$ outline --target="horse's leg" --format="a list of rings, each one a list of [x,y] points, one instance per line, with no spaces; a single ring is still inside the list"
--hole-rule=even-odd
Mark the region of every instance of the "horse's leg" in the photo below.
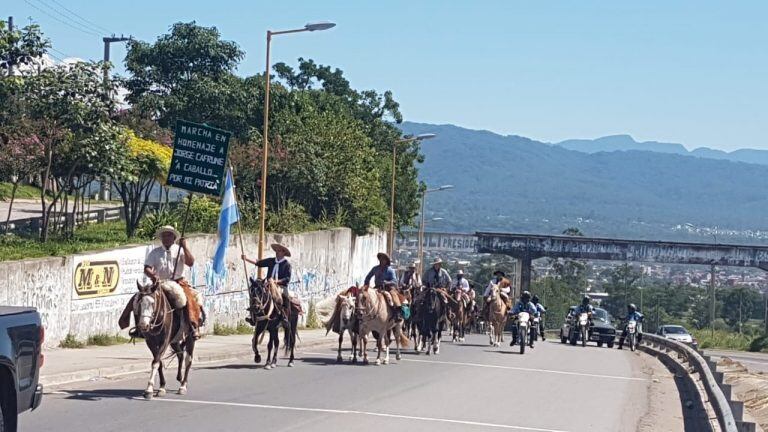
[[[381,365],[381,357],[383,345],[383,338],[387,336],[386,335],[387,331],[386,330],[382,332],[379,332],[379,336],[378,336],[376,345],[377,347],[377,352],[376,365]]]
[[[438,328],[437,337],[436,341],[437,340],[434,352],[436,355],[439,354],[440,346],[442,335],[442,326]]]
[[[187,389],[189,374],[193,361],[193,357],[195,341],[194,338],[188,338],[185,347],[184,351],[186,355],[184,355],[185,365],[185,369],[183,379],[179,388],[178,393],[180,395],[184,395],[187,393]]]
[[[396,354],[396,360],[400,361],[402,357],[401,354],[401,342],[403,335],[403,331],[402,324],[398,324],[395,328],[395,332]]]
[[[357,363],[358,359],[357,360],[358,344],[358,335],[355,333],[350,329],[349,331],[351,343],[352,345],[352,352],[351,359],[352,363]]]
[[[174,346],[173,348],[176,353],[177,361],[178,365],[176,378],[178,382],[182,382],[182,371],[184,356],[182,348],[178,346]]]
[[[252,341],[252,346],[254,354],[254,363],[259,364],[262,359],[259,353],[258,348],[258,343],[259,337],[264,330],[263,325],[263,321],[258,321],[254,329],[254,335]]]
[[[383,362],[385,365],[389,364],[389,350],[391,343],[390,331],[386,333],[388,334],[383,339],[385,355]]]
[[[270,339],[273,340],[273,351],[272,364],[271,362],[273,368],[277,367],[277,361],[279,353],[279,347],[280,343],[279,334],[279,327],[275,327],[273,331],[270,336]]]
[[[152,399],[154,395],[154,385],[155,377],[161,361],[160,359],[161,355],[153,352],[153,360],[151,364],[151,369],[150,376],[148,381],[147,386],[144,392],[144,399]]]
[[[267,357],[265,363],[264,369],[269,370],[275,366],[272,363],[272,355],[274,340],[273,330],[268,326],[266,330],[269,334],[269,338],[267,344]]]
[[[337,360],[338,364],[339,363],[343,362],[342,353],[341,355],[343,339],[345,329],[341,328],[340,329],[338,341]]]
[[[361,343],[362,343],[361,347],[363,359],[363,364],[367,365],[369,363],[367,351],[368,334],[364,334],[361,338]]]
[[[289,321],[289,327],[290,325],[289,334],[289,339],[288,343],[290,348],[290,354],[289,361],[287,367],[294,367],[294,353],[297,339],[298,325],[298,315],[294,314]]]

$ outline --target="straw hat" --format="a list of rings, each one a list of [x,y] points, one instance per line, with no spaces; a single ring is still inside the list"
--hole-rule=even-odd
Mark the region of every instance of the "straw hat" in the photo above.
[[[418,264],[418,261],[414,261],[408,265],[408,268],[416,268]]]
[[[459,269],[457,273],[457,275],[464,275],[464,273],[462,269]]]
[[[434,259],[436,260],[432,262],[432,265],[441,264],[443,263],[442,259],[438,257],[438,258]]]
[[[384,259],[386,261],[390,264],[391,264],[391,260],[389,256],[385,253],[384,252],[381,252],[377,253],[377,259],[380,260]]]
[[[278,243],[273,243],[272,245],[271,243],[271,248],[276,252],[281,251],[285,256],[290,257],[291,257],[291,253],[289,249],[285,246]]]
[[[163,233],[170,232],[174,234],[175,241],[176,240],[180,238],[180,234],[173,226],[169,225],[167,225],[160,227],[156,232],[156,239],[160,239]]]

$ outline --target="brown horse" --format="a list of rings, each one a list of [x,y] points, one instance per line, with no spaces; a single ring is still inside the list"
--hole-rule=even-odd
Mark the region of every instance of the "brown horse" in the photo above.
[[[331,330],[339,335],[338,342],[338,351],[337,362],[343,362],[341,351],[345,332],[349,332],[352,348],[352,352],[349,360],[353,363],[357,363],[358,341],[359,321],[355,314],[355,310],[356,298],[348,291],[337,295],[336,299],[336,303],[333,314],[326,324],[326,336]]]
[[[279,348],[279,329],[284,327],[284,341],[286,354],[290,353],[288,367],[294,367],[294,354],[297,338],[298,318],[300,309],[296,309],[291,302],[291,312],[287,318],[283,315],[283,309],[278,303],[279,294],[275,286],[270,286],[265,280],[250,278],[250,305],[249,309],[252,321],[255,325],[252,341],[252,347],[254,354],[254,362],[258,364],[261,360],[261,356],[258,350],[258,346],[266,331],[270,335],[267,345],[267,358],[263,369],[268,370],[276,367]]]
[[[134,296],[134,310],[137,316],[137,326],[152,354],[150,379],[144,392],[144,398],[151,399],[154,395],[154,384],[156,373],[159,377],[160,385],[157,394],[158,398],[166,395],[163,359],[165,353],[170,346],[176,355],[178,364],[177,380],[181,383],[177,394],[186,395],[189,373],[193,359],[195,340],[192,336],[192,327],[186,319],[182,310],[174,310],[165,291],[161,286],[164,282],[159,282],[143,285],[137,282],[139,293]],[[182,376],[182,363],[186,366]]]
[[[507,321],[507,315],[508,307],[506,303],[501,297],[499,285],[492,285],[491,292],[488,301],[489,302],[488,315],[490,345],[497,347],[503,342],[503,331]]]
[[[363,356],[363,363],[368,365],[367,348],[368,334],[373,332],[377,340],[378,353],[376,361],[377,365],[389,363],[389,347],[391,343],[390,331],[394,332],[394,337],[396,344],[396,359],[401,360],[400,346],[408,346],[408,338],[402,334],[402,320],[398,320],[395,308],[387,303],[385,295],[380,291],[364,286],[359,293],[355,313],[360,322],[360,331],[358,335],[361,340],[361,349]],[[381,359],[382,350],[385,350],[385,359]]]
[[[468,312],[465,307],[465,303],[462,292],[459,290],[455,290],[454,294],[449,301],[449,307],[451,308],[451,312],[450,316],[452,328],[452,342],[464,342],[465,338],[465,329],[468,319]]]

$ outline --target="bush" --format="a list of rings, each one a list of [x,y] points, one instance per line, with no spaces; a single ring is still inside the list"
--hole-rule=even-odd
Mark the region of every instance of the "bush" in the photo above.
[[[220,203],[204,196],[194,196],[190,207],[186,229],[186,233],[192,233],[196,232],[205,233],[212,233],[217,231],[220,212]],[[181,230],[183,223],[187,206],[187,201],[180,203],[176,210],[176,219],[181,222],[175,227],[179,230]]]
[[[719,349],[746,351],[752,342],[752,337],[745,335],[741,335],[732,331],[716,330],[713,337],[710,329],[692,330],[693,335],[698,341],[700,349],[714,348]]]
[[[313,299],[309,303],[307,316],[306,321],[306,328],[311,329],[316,329],[321,328],[321,324],[317,314],[315,302]]]
[[[177,226],[179,221],[175,213],[165,208],[164,209],[151,211],[144,216],[140,222],[136,232],[138,237],[150,240],[154,238],[157,231],[161,226],[170,225]]]
[[[215,322],[213,335],[223,336],[238,335],[249,334],[253,333],[253,328],[244,321],[240,321],[236,326],[232,326],[216,323]]]
[[[267,230],[271,232],[284,233],[291,233],[305,231],[312,228],[312,224],[311,217],[303,206],[293,201],[288,201],[285,205],[276,212],[267,213]]]
[[[83,342],[77,340],[75,336],[71,334],[67,334],[64,340],[60,341],[59,348],[65,348],[80,349],[85,347],[87,345]]]
[[[764,334],[753,339],[749,346],[748,350],[751,352],[760,352],[765,351],[768,347],[768,335]]]
[[[104,346],[108,346],[122,344],[130,342],[130,339],[124,337],[117,334],[113,335],[105,334],[98,334],[96,335],[89,336],[86,342],[87,345]]]

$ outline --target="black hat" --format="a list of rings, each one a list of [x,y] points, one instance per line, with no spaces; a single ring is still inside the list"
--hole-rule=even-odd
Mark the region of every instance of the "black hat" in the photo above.
[[[502,271],[498,270],[493,273],[494,276],[498,276],[505,277],[505,273]]]

